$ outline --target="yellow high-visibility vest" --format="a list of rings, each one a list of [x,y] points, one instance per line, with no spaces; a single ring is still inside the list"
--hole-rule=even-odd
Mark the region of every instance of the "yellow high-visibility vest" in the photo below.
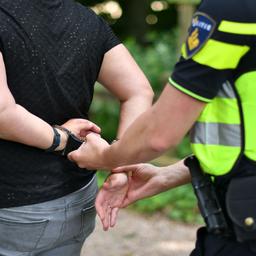
[[[232,168],[238,160],[240,155],[243,154],[250,159],[256,161],[256,70],[252,70],[244,72],[234,81],[226,81],[221,87],[216,97],[209,103],[201,114],[191,131],[191,144],[192,150],[198,159],[203,170],[209,174],[217,176],[227,174]],[[250,50],[250,46],[227,43],[209,39],[203,48],[195,55],[191,58],[196,62],[219,70],[230,69],[236,69],[242,57],[246,55]],[[243,35],[256,35],[256,24],[242,23],[226,21],[222,21],[219,25],[218,30],[227,33]]]

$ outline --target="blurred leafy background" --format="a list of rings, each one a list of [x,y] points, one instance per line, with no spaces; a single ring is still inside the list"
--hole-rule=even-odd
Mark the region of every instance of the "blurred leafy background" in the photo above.
[[[181,43],[184,39],[194,10],[200,0],[162,0],[158,1],[152,0],[117,0],[113,1],[103,0],[99,1],[89,0],[80,0],[79,2],[90,7],[98,14],[104,17],[110,24],[115,32],[121,39],[142,69],[148,78],[157,98],[166,82],[179,55],[179,51]],[[196,223],[201,222],[201,217],[199,216],[195,197],[190,185],[186,185],[147,199],[141,200],[130,207],[145,214],[152,214],[160,212],[171,219],[191,223]],[[118,124],[119,108],[119,104],[100,84],[96,84],[94,98],[90,114],[92,120],[102,127],[102,136],[111,142],[116,136],[116,132]],[[178,160],[191,153],[189,145],[189,140],[186,136],[179,146],[173,151],[168,152],[163,156],[153,161],[153,163],[159,166],[168,165]],[[106,176],[105,172],[99,170],[98,174],[99,186],[103,183]]]

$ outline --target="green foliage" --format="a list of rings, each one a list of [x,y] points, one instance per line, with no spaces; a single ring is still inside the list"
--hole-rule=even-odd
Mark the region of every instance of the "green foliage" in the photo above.
[[[105,0],[75,0],[82,4],[94,8],[94,10],[111,24],[113,29],[118,35],[120,38],[124,39],[130,36],[136,37],[137,41],[144,45],[145,41],[145,35],[151,30],[158,31],[156,32],[169,30],[169,29],[174,27],[177,23],[177,12],[175,8],[176,4],[168,4],[167,0],[160,1],[164,7],[160,10],[155,10],[152,7],[152,3],[156,1],[152,0],[139,0],[141,1],[133,0],[111,0],[113,1]],[[114,3],[118,8],[121,12],[121,15],[113,15],[113,8],[111,13],[111,9],[109,4],[107,9],[104,6],[109,3]],[[153,16],[157,23],[151,23],[147,21],[149,15]]]
[[[96,85],[95,90],[95,94],[90,111],[91,120],[93,121],[101,127],[102,131],[101,135],[110,142],[115,139],[118,125],[119,109],[119,103],[111,96],[109,94],[101,85],[97,84]]]
[[[105,180],[108,174],[106,173],[108,172],[103,171],[99,171],[97,172],[98,186],[101,187]]]
[[[132,206],[132,208],[144,213],[152,214],[156,212],[160,212],[166,216],[173,220],[181,221],[189,223],[201,223],[201,217],[199,216],[196,201],[194,194],[190,185],[186,185],[163,193],[150,198],[145,199],[137,202]]]
[[[129,50],[150,81],[151,85],[156,93],[160,92],[167,81],[173,67],[177,59],[177,52],[176,48],[177,36],[176,29],[170,32],[160,33],[149,33],[147,36],[148,41],[153,43],[146,47],[138,44],[134,38],[130,38],[125,41],[125,45]]]
[[[177,157],[181,159],[191,154],[192,152],[190,147],[190,143],[189,138],[187,135],[178,146],[175,151]]]

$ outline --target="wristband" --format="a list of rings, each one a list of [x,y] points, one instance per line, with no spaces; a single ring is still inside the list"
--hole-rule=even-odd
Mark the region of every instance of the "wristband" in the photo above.
[[[60,144],[60,135],[57,130],[57,128],[56,130],[53,126],[52,128],[54,132],[53,142],[51,146],[48,148],[44,150],[47,152],[53,152]]]
[[[57,125],[53,125],[53,127],[65,132],[67,135],[68,137],[70,133],[71,135],[71,131],[64,127]]]
[[[65,132],[66,132],[67,136],[67,142],[65,148],[62,150],[57,152],[55,152],[64,156],[67,156],[70,152],[75,150],[79,148],[84,142],[77,137],[69,130],[64,127],[56,125],[54,125],[54,127],[59,129]]]

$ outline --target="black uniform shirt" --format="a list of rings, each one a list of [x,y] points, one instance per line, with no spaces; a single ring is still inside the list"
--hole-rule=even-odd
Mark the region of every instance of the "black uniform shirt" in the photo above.
[[[71,118],[88,118],[87,114],[90,106],[93,94],[93,87],[98,75],[102,62],[104,54],[119,42],[105,22],[90,10],[71,0],[0,0],[0,49],[4,58],[7,73],[8,85],[17,103],[23,106],[30,112],[43,119],[50,124],[61,124]],[[38,203],[63,196],[80,188],[86,184],[93,173],[85,170],[81,170],[74,164],[62,157],[20,144],[3,140],[0,140],[0,208]]]

